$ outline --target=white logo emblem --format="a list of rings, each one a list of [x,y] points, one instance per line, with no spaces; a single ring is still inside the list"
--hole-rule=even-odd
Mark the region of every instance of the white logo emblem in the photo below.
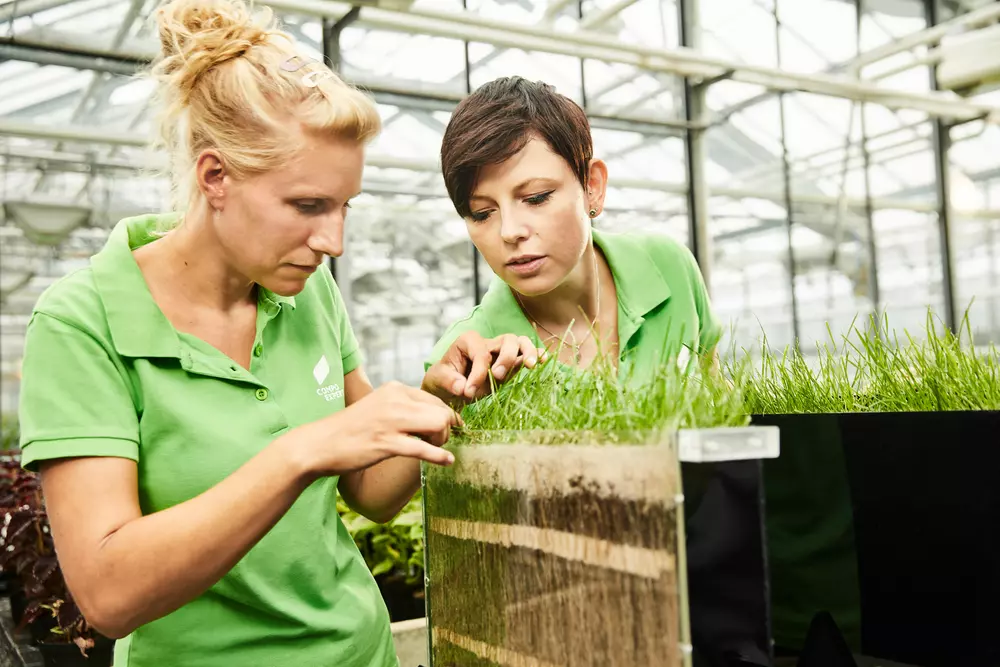
[[[329,364],[324,354],[313,369],[313,377],[320,386],[316,391],[317,395],[322,397],[328,402],[342,398],[344,394],[342,389],[339,385],[335,383],[323,386],[331,371]]]
[[[328,377],[330,370],[329,364],[324,354],[313,369],[313,375],[318,385],[322,385],[324,381]]]

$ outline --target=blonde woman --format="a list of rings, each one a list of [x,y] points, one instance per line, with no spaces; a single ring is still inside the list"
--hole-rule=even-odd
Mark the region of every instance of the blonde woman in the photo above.
[[[324,257],[339,255],[349,202],[360,190],[365,146],[381,128],[375,105],[321,65],[297,56],[293,41],[275,28],[269,15],[251,16],[240,2],[178,0],[163,7],[157,16],[163,52],[152,72],[159,82],[164,111],[160,122],[183,215],[151,215],[122,220],[88,267],[62,279],[41,297],[28,328],[20,406],[23,466],[40,472],[61,569],[78,605],[93,628],[115,639],[115,667],[381,667],[397,665],[387,614],[376,584],[335,510],[338,491],[355,510],[377,521],[392,518],[419,487],[419,462],[448,465],[453,456],[441,447],[458,418],[452,409],[429,393],[395,384],[373,390],[361,366],[359,348]],[[519,342],[509,337],[490,341],[467,335],[428,374],[424,386],[463,394],[473,365],[483,381],[493,354]]]

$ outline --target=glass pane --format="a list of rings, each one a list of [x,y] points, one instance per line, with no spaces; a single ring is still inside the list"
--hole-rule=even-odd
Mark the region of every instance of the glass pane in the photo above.
[[[916,337],[922,337],[929,307],[940,317],[944,319],[940,235],[937,214],[902,210],[877,210],[873,216],[880,297],[891,328],[901,333],[906,330]]]
[[[353,207],[347,223],[347,243],[344,257],[338,260],[338,281],[348,303],[353,325],[366,359],[366,370],[375,386],[394,379],[418,387],[423,376],[423,362],[434,344],[450,323],[466,315],[473,305],[471,245],[464,224],[455,214],[450,200],[443,198],[416,199],[405,195],[363,196]]]
[[[955,216],[951,222],[956,308],[960,317],[967,313],[977,344],[984,345],[988,343],[1000,344],[1000,212],[995,212],[993,219],[973,219]]]
[[[710,275],[710,287],[714,307],[726,330],[721,349],[734,345],[736,349],[753,347],[766,334],[770,346],[780,348],[793,342],[791,299],[791,280],[789,268],[787,218],[785,210],[768,200],[712,197],[709,216],[714,259]]]

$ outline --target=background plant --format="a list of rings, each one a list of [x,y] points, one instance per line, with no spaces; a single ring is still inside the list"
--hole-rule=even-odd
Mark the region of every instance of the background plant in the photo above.
[[[31,627],[33,636],[43,642],[76,644],[83,655],[94,646],[95,636],[69,592],[59,566],[44,505],[38,476],[22,469],[17,456],[4,453],[0,483],[0,510],[3,516],[3,525],[0,529],[0,567],[23,592],[26,605],[19,622],[19,627]]]
[[[345,525],[355,541],[373,576],[400,576],[408,586],[423,586],[423,554],[424,548],[421,499],[419,491],[407,504],[399,514],[386,524],[378,524],[354,512],[338,496],[338,510]]]
[[[870,317],[863,327],[855,323],[838,339],[829,331],[829,340],[818,345],[818,356],[810,362],[797,348],[789,347],[776,351],[769,348],[765,336],[759,363],[752,363],[748,354],[731,354],[726,364],[726,373],[742,388],[748,414],[759,414],[1000,410],[1000,356],[993,344],[984,350],[976,350],[967,311],[956,331],[949,330],[928,310],[924,336],[918,339],[905,330],[900,334],[890,328],[888,318]]]

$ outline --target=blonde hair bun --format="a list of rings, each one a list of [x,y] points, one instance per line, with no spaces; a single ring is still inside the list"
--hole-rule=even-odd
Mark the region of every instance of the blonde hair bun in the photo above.
[[[282,66],[295,56],[305,57],[291,35],[281,30],[270,8],[252,12],[244,0],[170,0],[156,12],[162,52],[149,73],[157,82],[159,146],[169,153],[175,206],[186,208],[198,194],[194,166],[202,150],[217,150],[231,175],[238,178],[277,168],[305,146],[308,134],[320,134],[366,143],[380,132],[381,122],[375,102],[318,61],[297,69]]]
[[[173,78],[172,82],[185,102],[201,77],[212,68],[242,56],[255,46],[264,43],[272,35],[283,36],[272,27],[273,17],[271,10],[267,7],[256,16],[251,15],[244,3],[225,0],[173,0],[158,10],[157,19],[161,48],[160,72]]]

